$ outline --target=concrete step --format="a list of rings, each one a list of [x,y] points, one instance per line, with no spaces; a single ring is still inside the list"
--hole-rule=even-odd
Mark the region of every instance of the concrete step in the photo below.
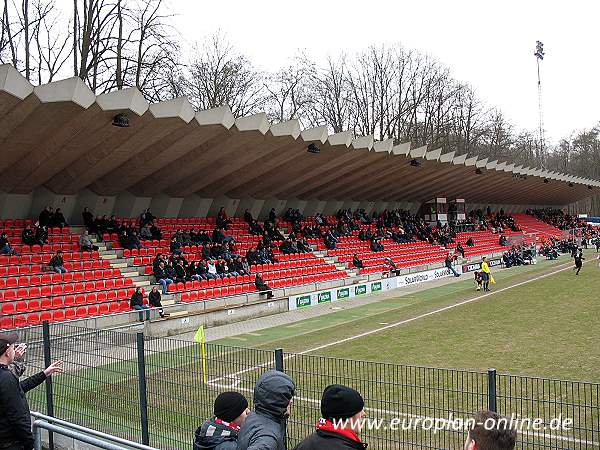
[[[114,268],[124,269],[128,267],[127,263],[119,262],[115,262],[111,261],[111,266]]]
[[[137,287],[146,287],[151,285],[150,281],[146,280],[143,280],[139,281],[134,281],[134,286]]]
[[[102,259],[111,260],[116,260],[118,256],[111,253],[106,253],[102,254],[101,252],[100,256]]]

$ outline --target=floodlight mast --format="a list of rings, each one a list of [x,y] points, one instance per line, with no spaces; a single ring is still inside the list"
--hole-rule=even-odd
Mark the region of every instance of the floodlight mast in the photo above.
[[[544,45],[539,39],[536,43],[536,50],[534,54],[536,58],[537,67],[538,89],[538,98],[539,120],[539,135],[540,157],[542,169],[545,169],[544,151],[545,143],[544,127],[543,118],[542,95],[541,81],[540,70],[540,63],[544,58],[545,54],[544,49]]]

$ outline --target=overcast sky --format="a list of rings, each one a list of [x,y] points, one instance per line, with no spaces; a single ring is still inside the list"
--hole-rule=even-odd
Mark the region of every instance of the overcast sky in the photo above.
[[[518,128],[538,129],[538,111],[536,61],[533,55],[536,39],[545,44],[546,57],[542,63],[542,82],[546,139],[553,142],[577,129],[588,128],[600,121],[600,61],[598,57],[600,0],[545,1],[507,0],[500,2],[465,0],[438,1],[328,0],[275,1],[271,0],[249,1],[232,0],[226,1],[169,0],[178,32],[189,45],[218,30],[223,31],[231,42],[262,70],[276,70],[301,48],[318,61],[341,52],[352,53],[374,44],[400,44],[434,56],[450,68],[457,79],[471,84],[486,103],[499,107]]]

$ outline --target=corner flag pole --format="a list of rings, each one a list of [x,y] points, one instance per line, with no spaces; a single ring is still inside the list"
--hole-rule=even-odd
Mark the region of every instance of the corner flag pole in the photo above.
[[[197,331],[194,337],[194,341],[195,341],[201,344],[202,367],[204,384],[207,384],[207,373],[206,362],[207,356],[206,358],[205,338],[204,327],[202,324]]]

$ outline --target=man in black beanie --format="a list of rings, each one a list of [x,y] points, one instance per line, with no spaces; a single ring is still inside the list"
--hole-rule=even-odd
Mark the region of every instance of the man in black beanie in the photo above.
[[[365,415],[364,408],[364,400],[358,391],[346,386],[334,384],[329,386],[324,390],[321,402],[322,417],[317,425],[316,431],[296,446],[294,450],[333,450],[366,449],[367,444],[362,442],[359,436]]]
[[[214,417],[204,422],[204,424],[196,430],[193,450],[235,450],[237,445],[238,432],[244,423],[249,412],[247,399],[241,393],[235,392],[223,392],[216,397],[214,404]]]

